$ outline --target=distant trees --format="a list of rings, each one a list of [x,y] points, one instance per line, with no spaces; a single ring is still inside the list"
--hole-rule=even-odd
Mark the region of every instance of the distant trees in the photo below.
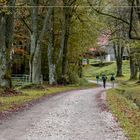
[[[121,1],[123,0],[116,1],[112,1],[112,3],[110,3],[110,9],[109,11],[106,7],[106,5],[105,8],[98,8],[92,7],[93,6],[91,1],[89,0],[88,1],[89,5],[93,8],[91,9],[96,13],[98,14],[106,17],[106,22],[104,22],[110,26],[111,27],[112,25],[113,30],[111,29],[112,31],[112,37],[111,41],[114,40],[113,42],[114,46],[114,52],[116,57],[117,71],[117,76],[119,76],[123,75],[122,70],[122,58],[124,50],[124,47],[128,47],[128,52],[130,60],[130,79],[136,79],[138,71],[139,65],[139,52],[133,50],[135,50],[134,43],[130,40],[135,40],[139,41],[140,39],[139,29],[140,13],[140,4],[139,0],[129,0]],[[99,6],[102,4],[104,5],[106,4],[103,2],[101,2]],[[111,8],[111,6],[113,6],[115,5],[116,7]],[[108,3],[110,2],[108,1],[105,2]],[[124,7],[121,6],[125,5],[124,6]],[[130,47],[129,49],[128,46]],[[115,38],[114,36],[115,34]],[[133,49],[132,47],[133,45]]]
[[[55,11],[54,7],[51,7],[49,8],[50,12],[50,18],[48,24],[48,61],[49,77],[49,84],[57,84],[57,77],[56,68],[55,53],[56,55],[55,50],[55,46],[56,48],[55,43]],[[50,6],[55,6],[55,1],[53,0],[51,1],[50,2]]]
[[[127,31],[128,33],[128,25],[127,25],[123,22],[117,19],[111,19],[113,20],[109,20],[112,21],[113,27],[112,25],[113,30],[112,31],[111,40],[113,43],[113,47],[116,60],[117,72],[116,76],[123,76],[123,58],[124,52],[127,48],[127,45],[129,41],[128,41],[129,39]],[[121,9],[117,8],[114,10],[121,19],[127,19],[128,15],[129,14],[123,14],[128,12],[128,9]]]
[[[104,16],[105,22],[105,24],[107,24],[106,30],[107,30],[111,31],[109,32],[110,38],[109,37],[110,42],[112,42],[115,56],[116,60],[117,72],[116,70],[117,75],[116,73],[117,76],[122,76],[123,74],[122,68],[123,64],[122,58],[123,60],[123,55],[125,47],[125,43],[127,39],[127,31],[128,25],[125,26],[125,25],[127,22],[127,21],[125,22],[126,16],[128,16],[126,13],[124,16],[124,13],[128,10],[126,9],[121,9],[118,7],[116,7],[112,9],[111,8],[109,13],[106,11],[108,11],[106,7],[103,9],[93,7],[92,2],[89,0],[88,1],[88,2],[94,12],[101,16]],[[118,5],[120,5],[120,1],[117,1]],[[101,3],[104,4],[106,3]]]
[[[48,60],[49,80],[49,84],[56,84],[57,82],[57,76],[56,72],[58,64],[59,63],[60,64],[61,63],[62,70],[63,75],[67,74],[66,73],[67,51],[69,35],[69,31],[71,19],[72,10],[73,8],[71,7],[74,3],[77,0],[73,1],[68,1],[66,0],[61,2],[60,6],[64,7],[63,8],[61,13],[62,13],[61,29],[58,30],[62,30],[62,35],[60,43],[60,48],[59,55],[57,61],[57,63],[55,59],[56,51],[55,46],[56,48],[55,41],[55,26],[57,26],[55,23],[55,16],[56,18],[55,8],[54,8],[57,3],[57,2],[49,0],[47,2],[43,1],[42,1],[46,6],[42,8],[39,8],[40,1],[36,0],[32,0],[31,3],[31,21],[29,21],[30,26],[31,24],[31,29],[29,26],[27,22],[23,18],[22,21],[28,30],[30,34],[30,40],[31,44],[30,49],[30,57],[29,61],[30,67],[30,78],[31,82],[35,84],[39,84],[41,79],[40,78],[42,74],[41,69],[41,58],[42,60],[41,53],[42,43],[46,41],[46,47],[48,44],[46,55],[48,56]],[[60,7],[56,7],[57,9]],[[42,17],[44,18],[42,21]],[[45,35],[47,36],[45,39]]]
[[[12,0],[8,0],[8,2],[4,1],[4,3],[7,7],[3,9],[1,7],[0,20],[1,24],[0,29],[0,38],[1,42],[0,53],[0,58],[1,62],[0,69],[0,86],[11,87],[12,84],[11,79],[12,74],[11,71],[12,62],[16,61],[13,56],[17,54],[16,50],[22,49],[24,52],[21,56],[25,58],[26,56],[26,62],[24,62],[26,68],[26,74],[30,74],[30,81],[35,84],[40,84],[42,76],[41,75],[45,76],[45,80],[47,79],[51,85],[59,83],[63,84],[72,83],[74,75],[76,78],[81,77],[82,57],[83,53],[88,45],[91,44],[91,38],[87,31],[86,34],[84,30],[86,27],[88,31],[90,25],[85,22],[81,21],[87,19],[86,12],[82,9],[77,9],[77,4],[83,2],[76,0],[63,0],[59,1],[51,0],[34,0],[28,1],[22,0],[18,1]],[[96,32],[91,30],[90,33]],[[20,55],[17,56],[20,57]]]
[[[64,84],[71,83],[71,77],[77,76],[81,77],[81,65],[83,53],[86,51],[87,47],[96,47],[99,45],[97,43],[100,35],[103,30],[107,30],[111,31],[111,41],[113,42],[114,46],[113,46],[116,59],[117,69],[117,76],[122,76],[122,58],[124,50],[126,44],[130,44],[129,38],[139,40],[139,32],[137,31],[139,28],[138,21],[140,20],[139,9],[139,2],[136,0],[129,0],[123,1],[124,5],[128,4],[131,8],[121,8],[111,9],[112,3],[111,3],[110,7],[103,8],[99,7],[92,7],[95,5],[106,5],[108,1],[94,1],[86,0],[88,1],[74,0],[62,0],[58,1],[52,0],[33,0],[29,1],[21,0],[22,1],[8,0],[9,1],[4,0],[2,4],[0,15],[0,39],[1,43],[0,52],[0,85],[6,87],[11,87],[11,68],[13,60],[13,47],[17,47],[15,42],[19,42],[19,37],[24,39],[26,43],[26,49],[27,53],[22,55],[26,55],[27,60],[25,64],[29,71],[26,73],[30,75],[30,81],[35,84],[40,84],[42,76],[40,75],[45,75],[45,80],[47,79],[51,85],[59,83]],[[131,79],[135,78],[140,67],[139,62],[139,55],[132,52],[132,49],[128,49],[130,56]],[[91,7],[91,9],[81,8],[77,6],[82,4],[85,5],[89,4]],[[121,5],[122,0],[115,2],[115,4]],[[132,43],[131,48],[136,48],[133,47],[135,43]],[[15,5],[19,5],[20,7],[15,8]],[[105,17],[102,18],[98,15],[102,15]],[[26,8],[26,6],[30,5],[30,8]],[[110,9],[110,13],[106,12]],[[8,7],[3,7],[6,5]],[[137,44],[137,49],[139,46]]]

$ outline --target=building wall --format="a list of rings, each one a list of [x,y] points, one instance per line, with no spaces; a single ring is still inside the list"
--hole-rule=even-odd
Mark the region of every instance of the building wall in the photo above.
[[[106,55],[106,59],[104,59],[108,62],[113,61],[115,61],[115,57],[114,50],[112,46],[107,46],[106,49],[107,47],[107,51],[108,55]],[[129,54],[128,56],[127,49],[125,48],[123,56],[123,60],[128,60]]]

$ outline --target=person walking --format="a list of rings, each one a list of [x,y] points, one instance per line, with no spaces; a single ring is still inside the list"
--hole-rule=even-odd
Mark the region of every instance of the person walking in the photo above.
[[[110,79],[112,83],[112,87],[114,88],[115,82],[115,78],[114,74],[112,74]]]
[[[97,84],[99,84],[99,75],[97,73],[96,78]]]
[[[102,75],[103,87],[106,88],[106,84],[107,76],[104,74]]]

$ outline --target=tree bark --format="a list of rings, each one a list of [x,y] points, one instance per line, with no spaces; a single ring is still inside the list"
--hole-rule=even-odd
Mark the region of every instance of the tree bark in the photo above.
[[[32,65],[32,82],[35,84],[41,84],[41,49],[40,42],[38,42],[36,46],[36,50],[34,54]]]
[[[56,65],[54,61],[54,56],[53,58],[55,51],[55,45],[54,40],[55,42],[54,27],[54,8],[52,7],[49,9],[51,10],[50,15],[51,13],[50,18],[50,20],[48,21],[50,21],[48,25],[48,35],[49,39],[48,46],[48,59],[49,75],[49,84],[52,85],[57,84],[56,69]]]
[[[30,67],[30,81],[35,84],[39,84],[40,82],[40,70],[39,72],[40,68],[39,70],[40,64],[40,60],[39,60],[40,58],[37,53],[40,53],[40,47],[38,43],[37,45],[37,39],[38,29],[37,25],[38,26],[38,1],[36,0],[32,0],[32,7],[33,5],[32,12],[32,25],[31,40],[30,55],[30,63],[29,61]]]
[[[118,76],[123,76],[122,66],[123,62],[122,58],[123,59],[124,48],[119,40],[118,42],[114,43],[114,48],[113,46],[116,60],[117,70],[117,76],[120,77]]]
[[[68,53],[68,45],[69,35],[71,23],[71,16],[72,18],[71,13],[71,8],[65,7],[63,9],[63,18],[62,33],[61,47],[62,51],[62,80],[63,84],[66,84],[67,73],[68,63],[67,57]]]
[[[37,41],[34,35],[35,34],[31,35],[31,54],[30,54],[31,56],[29,64],[30,68],[30,81],[35,84],[40,84],[41,72],[41,48],[40,43],[39,41],[36,45],[36,41]]]
[[[4,15],[1,19],[1,27],[0,32],[1,30],[0,35],[1,44],[0,53],[0,58],[1,62],[0,67],[0,86],[6,88],[11,88],[11,80],[10,76],[9,74],[8,76],[9,72],[7,65],[8,64],[7,59],[6,44],[6,38],[5,34],[6,30],[6,21]]]
[[[83,68],[82,63],[82,58],[80,58],[78,62],[78,75],[81,79],[83,76],[83,71],[82,66]]]
[[[9,0],[7,4],[8,8],[8,12],[11,14],[8,14],[5,12],[0,13],[0,39],[1,43],[0,46],[1,44],[0,51],[0,86],[6,88],[6,89],[11,88],[12,88],[11,73],[12,57],[11,59],[10,52],[10,48],[12,45],[13,37],[14,21],[14,16],[15,10],[14,6],[15,4],[15,0]]]
[[[41,73],[42,75],[41,70],[41,48],[42,42],[44,35],[48,28],[47,27],[48,22],[50,17],[49,18],[50,14],[50,10],[49,9],[45,16],[43,23],[43,27],[42,28],[41,33],[39,33],[38,26],[38,2],[40,1],[36,0],[32,0],[32,24],[31,35],[31,39],[30,56],[30,60],[29,64],[30,68],[30,81],[34,84],[39,84],[41,81]]]
[[[140,83],[140,62],[138,62],[139,76],[138,79]]]
[[[131,53],[130,55],[130,79],[133,80],[137,79],[138,69],[135,62],[134,57]]]
[[[118,76],[123,76],[122,67],[122,59],[117,59],[116,64],[117,62],[117,76],[120,77]]]

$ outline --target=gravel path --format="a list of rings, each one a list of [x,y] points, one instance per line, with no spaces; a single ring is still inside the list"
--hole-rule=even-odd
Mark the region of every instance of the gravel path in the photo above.
[[[104,89],[99,87],[100,88],[73,91],[62,94],[57,95],[42,102],[35,105],[28,110],[19,113],[11,117],[10,120],[7,120],[0,125],[0,140],[126,140],[126,139],[122,131],[119,127],[112,115],[112,114],[106,111],[102,111],[99,105],[100,104],[97,98],[98,94],[105,95]],[[102,96],[103,100],[106,96]]]

